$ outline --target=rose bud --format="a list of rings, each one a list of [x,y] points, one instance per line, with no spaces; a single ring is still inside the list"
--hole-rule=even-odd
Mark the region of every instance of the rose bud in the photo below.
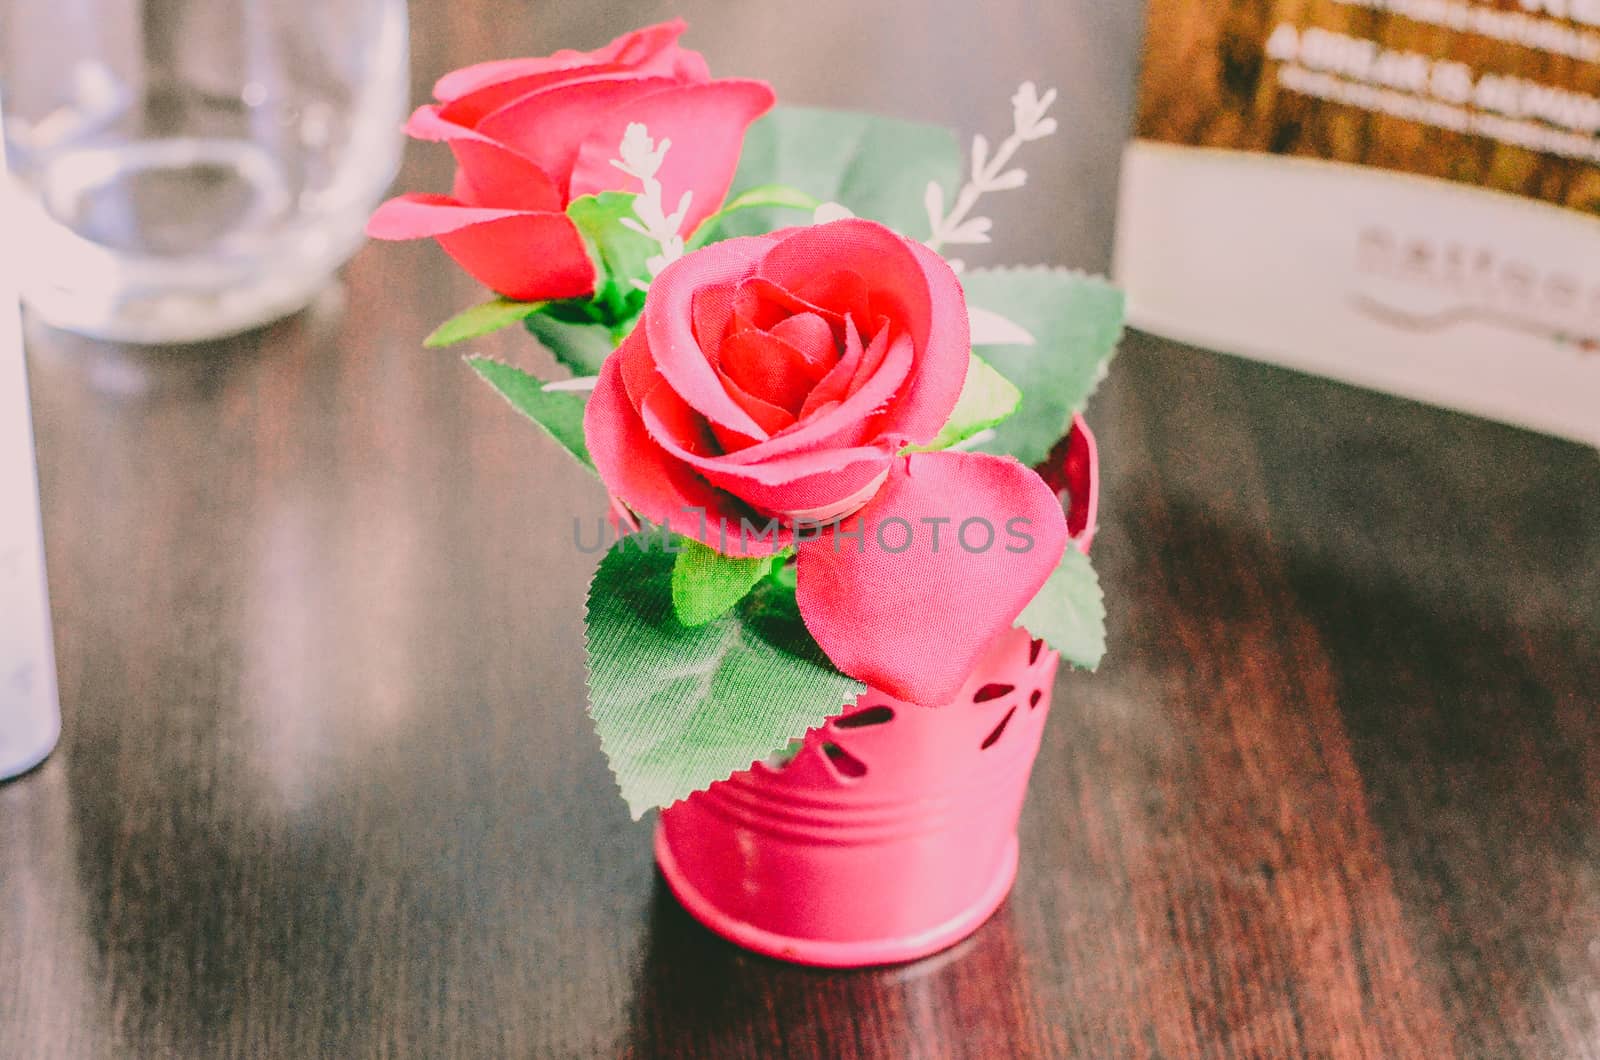
[[[667,154],[657,178],[673,197],[693,192],[685,223],[688,232],[720,208],[731,183],[748,126],[775,103],[771,86],[755,80],[711,79],[703,57],[676,44],[685,27],[681,19],[632,32],[593,52],[560,51],[548,57],[487,62],[448,73],[434,87],[438,103],[418,108],[406,128],[416,139],[448,143],[459,166],[451,194],[405,194],[382,205],[368,222],[368,234],[378,239],[403,240],[431,237],[472,276],[504,297],[525,301],[575,299],[592,295],[598,279],[584,240],[564,211],[574,198],[606,191],[639,192],[639,182],[611,165],[629,123],[644,123],[653,137],[682,145]]]

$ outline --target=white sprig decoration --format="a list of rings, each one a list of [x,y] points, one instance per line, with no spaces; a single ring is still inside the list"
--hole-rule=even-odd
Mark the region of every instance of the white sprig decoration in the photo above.
[[[656,242],[662,252],[647,259],[646,264],[652,279],[667,266],[684,255],[685,243],[681,228],[692,200],[692,189],[683,193],[674,212],[669,215],[665,212],[662,187],[655,177],[672,142],[664,138],[657,145],[643,123],[629,123],[619,146],[619,158],[611,160],[611,165],[640,181],[643,190],[633,202],[634,218],[620,218],[622,225]],[[640,288],[648,288],[648,282],[634,281]]]
[[[1014,123],[1013,133],[991,154],[988,139],[979,133],[973,140],[971,179],[961,189],[948,215],[944,213],[943,192],[937,182],[929,182],[924,198],[932,233],[926,245],[937,251],[947,244],[968,245],[988,243],[992,221],[987,217],[968,215],[984,193],[1020,189],[1026,182],[1026,173],[1022,168],[1005,168],[1022,144],[1049,136],[1057,130],[1056,120],[1045,115],[1058,96],[1055,89],[1049,89],[1041,98],[1033,82],[1023,82],[1012,98]]]

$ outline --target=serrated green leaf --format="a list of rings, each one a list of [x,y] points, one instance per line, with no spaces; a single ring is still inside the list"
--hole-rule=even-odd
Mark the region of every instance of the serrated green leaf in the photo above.
[[[750,591],[771,569],[778,557],[738,557],[726,556],[694,540],[685,538],[673,570],[671,586],[674,609],[679,620],[686,626],[699,626],[722,616],[747,595]]]
[[[732,611],[702,626],[686,627],[675,615],[671,586],[675,557],[653,537],[645,542],[635,537],[618,542],[602,560],[589,592],[586,631],[591,716],[622,793],[636,819],[651,807],[666,806],[776,752],[853,701],[866,687],[834,669],[804,627],[793,595],[767,578]]]
[[[946,449],[980,432],[994,427],[1014,413],[1021,399],[1021,391],[980,357],[973,353],[970,359],[968,372],[957,403],[948,421],[937,437],[926,446],[916,448],[910,451],[936,451]]]
[[[1034,337],[1034,345],[1000,345],[979,347],[982,356],[1021,390],[1023,397],[1015,415],[996,427],[996,437],[976,447],[979,451],[1015,456],[1030,467],[1041,462],[1069,428],[1073,413],[1081,411],[1103,376],[1124,328],[1124,295],[1104,280],[1061,269],[1037,268],[974,269],[961,276],[968,302],[1015,322]]]
[[[726,217],[743,210],[766,207],[814,212],[822,201],[798,189],[779,184],[768,184],[749,189],[729,199],[718,212],[703,221],[686,244],[686,249],[692,251],[708,243],[717,233],[721,223]]]
[[[592,471],[595,467],[586,446],[583,424],[587,394],[582,392],[546,390],[544,383],[535,377],[512,366],[484,357],[468,357],[468,364],[516,409],[541,427],[553,438]]]
[[[527,319],[539,313],[547,303],[541,302],[520,302],[499,298],[468,308],[441,325],[424,340],[424,346],[432,348],[447,347],[492,333]]]
[[[529,317],[524,323],[527,331],[551,352],[558,362],[578,376],[598,375],[603,364],[615,347],[610,331],[604,324],[567,321],[546,312]]]
[[[749,129],[729,196],[734,199],[758,187],[779,184],[798,189],[821,202],[839,202],[860,216],[881,222],[912,238],[925,239],[932,233],[923,203],[927,183],[937,181],[948,197],[959,186],[962,173],[961,151],[953,133],[942,127],[853,112],[780,105]],[[793,221],[776,210],[760,208],[739,211],[720,222],[718,236],[763,234]]]
[[[655,240],[621,224],[624,218],[634,218],[634,194],[610,191],[575,198],[568,205],[566,212],[597,256],[596,268],[599,275],[594,300],[607,308],[607,323],[614,324],[637,315],[646,294],[634,281],[649,282],[649,273],[645,262],[661,250]]]
[[[1042,639],[1073,665],[1092,670],[1097,668],[1106,651],[1105,612],[1102,590],[1088,557],[1069,544],[1059,565],[1036,596],[1021,613],[1016,624],[1025,628],[1035,637]]]

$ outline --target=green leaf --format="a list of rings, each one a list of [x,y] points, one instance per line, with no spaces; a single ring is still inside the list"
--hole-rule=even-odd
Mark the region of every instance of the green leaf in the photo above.
[[[823,202],[799,189],[780,184],[767,184],[744,191],[727,200],[719,213],[726,214],[749,208],[766,206],[813,211]]]
[[[1096,575],[1087,556],[1069,544],[1059,565],[1036,596],[1021,613],[1016,624],[1025,628],[1034,636],[1042,639],[1074,665],[1092,670],[1097,668],[1106,651],[1105,612],[1102,592]]]
[[[512,366],[484,357],[468,357],[467,361],[471,367],[515,408],[537,424],[592,471],[594,465],[586,446],[583,425],[587,394],[583,392],[546,390],[544,383],[535,377]]]
[[[671,584],[673,605],[678,618],[685,626],[699,626],[720,617],[746,596],[755,585],[769,573],[778,556],[758,557],[738,557],[726,556],[694,540],[685,538],[675,563]]]
[[[860,216],[877,220],[912,238],[925,239],[932,233],[923,202],[928,182],[937,181],[949,197],[959,186],[963,170],[961,152],[953,133],[945,128],[853,112],[779,106],[749,129],[730,193],[732,199],[761,187],[778,183],[795,188],[822,202],[839,202]],[[719,237],[766,233],[788,222],[783,215],[768,207],[741,211],[721,221]]]
[[[545,302],[520,302],[499,298],[464,310],[441,325],[424,340],[424,345],[431,348],[446,347],[486,335],[532,317],[545,307]]]
[[[634,194],[610,191],[573,198],[566,211],[597,257],[596,268],[599,274],[594,300],[607,308],[607,323],[614,324],[637,315],[646,295],[634,281],[648,282],[649,276],[646,260],[660,252],[660,246],[653,239],[621,224],[624,218],[634,218]]]
[[[798,564],[785,561],[775,567],[772,573],[772,580],[790,594],[797,592],[797,580]]]
[[[671,585],[675,557],[651,535],[620,540],[603,558],[589,590],[586,637],[591,715],[624,798],[636,818],[649,808],[669,805],[779,750],[853,701],[866,686],[835,671],[803,625],[793,595],[767,578],[736,609],[705,625],[687,628],[675,616]]]
[[[723,219],[739,211],[761,207],[778,208],[814,212],[821,202],[809,194],[794,188],[778,184],[768,184],[749,189],[726,201],[720,211],[703,221],[686,244],[686,249],[692,251],[708,243],[716,234]]]
[[[568,321],[545,312],[529,317],[524,323],[527,331],[551,352],[558,362],[578,376],[592,376],[598,374],[603,363],[615,347],[610,331],[604,324]]]
[[[937,437],[926,446],[914,448],[910,451],[936,451],[946,449],[982,431],[995,427],[1014,412],[1023,396],[1014,385],[980,357],[973,353],[961,393],[948,421]]]
[[[969,303],[1013,320],[1035,338],[1034,345],[1000,345],[979,347],[982,356],[1021,390],[1023,397],[1016,414],[996,427],[996,437],[976,447],[979,451],[1013,455],[1026,465],[1038,465],[1069,429],[1073,413],[1081,411],[1104,375],[1124,328],[1124,297],[1121,291],[1101,279],[1062,269],[1036,267],[969,270],[961,278]]]

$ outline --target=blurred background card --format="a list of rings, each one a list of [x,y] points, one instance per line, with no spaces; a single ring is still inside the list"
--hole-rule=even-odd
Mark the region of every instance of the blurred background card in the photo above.
[[[1600,0],[1151,0],[1136,137],[1125,155],[1116,267],[1136,325],[1172,338],[1338,378],[1600,445]]]

